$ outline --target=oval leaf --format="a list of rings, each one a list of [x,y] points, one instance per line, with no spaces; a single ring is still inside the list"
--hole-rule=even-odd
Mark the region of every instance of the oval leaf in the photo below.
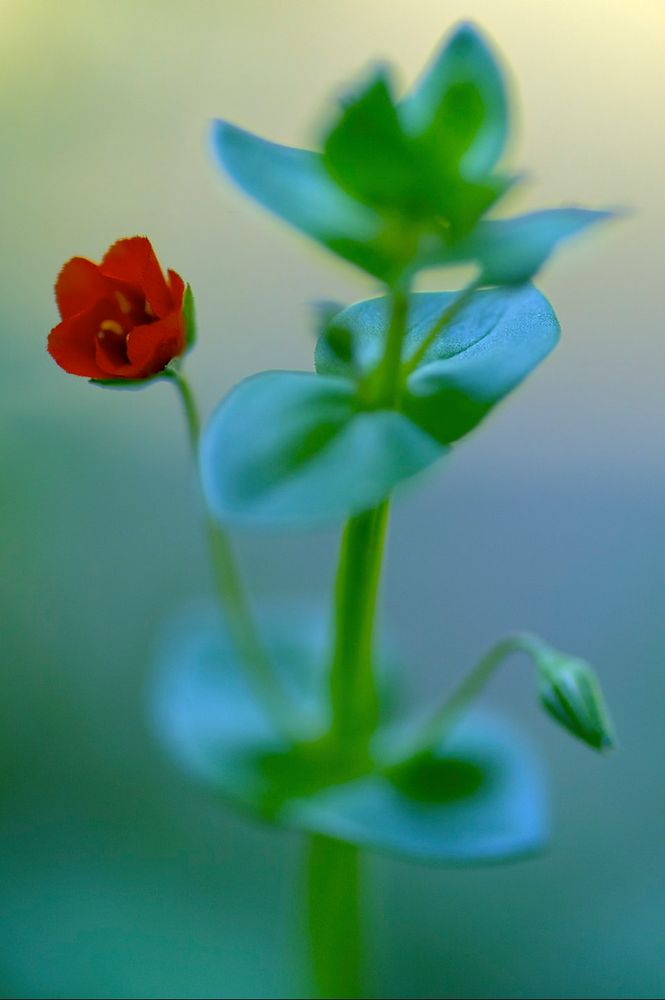
[[[540,845],[544,834],[543,795],[535,765],[526,750],[493,721],[460,725],[444,746],[416,765],[349,777],[347,762],[338,770],[334,760],[317,756],[316,743],[293,745],[276,732],[256,701],[217,612],[205,603],[172,621],[162,641],[152,703],[154,720],[161,739],[180,765],[198,781],[257,818],[304,831],[325,833],[365,847],[427,862],[487,861],[530,853]],[[262,634],[278,675],[313,732],[327,725],[323,688],[329,643],[329,628],[326,616],[305,607],[276,606],[261,615]]]
[[[286,821],[298,828],[324,834],[370,849],[426,863],[453,864],[484,863],[529,855],[543,848],[547,833],[547,809],[541,773],[530,749],[508,728],[487,716],[466,718],[430,756],[404,772],[375,773],[320,791],[306,799],[289,802],[285,808]]]
[[[420,428],[443,444],[450,444],[464,436],[550,352],[558,340],[559,326],[551,306],[533,286],[525,285],[518,288],[494,289],[477,292],[444,329],[432,341],[408,379],[402,401],[402,409]],[[352,361],[348,362],[333,353],[324,336],[317,345],[316,365],[319,372],[360,379],[370,373],[382,355],[388,320],[388,300],[382,297],[361,302],[346,309],[334,319],[335,329],[349,329],[353,339]],[[411,296],[407,331],[403,351],[403,363],[408,365],[441,317],[456,299],[455,293],[416,293]]]
[[[211,510],[218,518],[249,526],[296,525],[334,521],[372,507],[390,493],[398,483],[423,470],[443,454],[444,448],[402,414],[389,411],[362,411],[358,406],[354,384],[347,380],[296,372],[266,372],[241,382],[218,407],[204,430],[201,447],[201,473],[204,492]]]

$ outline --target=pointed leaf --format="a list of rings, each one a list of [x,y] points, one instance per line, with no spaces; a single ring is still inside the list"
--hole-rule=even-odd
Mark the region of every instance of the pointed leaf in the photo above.
[[[383,223],[372,211],[350,197],[338,187],[325,169],[320,154],[306,150],[288,147],[270,142],[226,122],[216,121],[213,126],[213,148],[220,165],[243,191],[272,213],[345,259],[378,277],[383,277],[391,270],[392,262],[377,244],[383,230]]]
[[[501,72],[490,49],[473,25],[463,23],[449,38],[412,93],[401,105],[400,115],[408,132],[420,138],[435,157],[442,172],[449,175],[459,170],[468,178],[480,178],[492,171],[504,148],[508,130],[507,96]]]
[[[380,70],[356,96],[347,102],[339,118],[326,137],[323,144],[323,162],[337,183],[359,201],[379,209],[400,209],[406,214],[421,214],[423,206],[423,181],[412,145],[402,131],[385,72]]]
[[[354,384],[347,380],[295,372],[266,372],[241,382],[218,407],[204,431],[201,449],[201,470],[204,493],[210,508],[220,519],[253,526],[294,525],[333,521],[373,506],[390,493],[397,484],[427,467],[446,450],[403,415],[393,411],[363,411],[358,404]]]
[[[563,208],[540,211],[507,219],[480,222],[474,231],[465,239],[456,244],[453,250],[442,253],[441,262],[449,263],[453,257],[461,262],[477,261],[480,269],[481,285],[521,284],[528,281],[540,270],[560,242],[576,235],[594,224],[611,219],[615,213],[608,211],[596,211],[577,208]]]

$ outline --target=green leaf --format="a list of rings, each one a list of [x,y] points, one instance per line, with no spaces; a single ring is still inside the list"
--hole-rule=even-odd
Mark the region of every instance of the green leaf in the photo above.
[[[197,331],[195,301],[191,285],[187,284],[185,289],[183,301],[183,314],[185,323],[186,349],[191,350],[195,343],[197,338]]]
[[[266,372],[243,381],[223,400],[204,430],[201,448],[201,470],[204,493],[211,509],[218,518],[249,526],[294,525],[334,521],[373,506],[390,493],[397,484],[429,466],[446,450],[399,412],[387,411],[364,411],[359,408],[355,387],[349,380],[295,372]]]
[[[361,846],[431,863],[486,861],[530,853],[540,846],[544,832],[543,794],[538,772],[529,753],[502,727],[489,720],[466,723],[429,757],[410,765],[367,771],[367,763],[339,762],[319,740],[293,745],[275,731],[254,698],[218,613],[206,603],[171,621],[160,646],[152,703],[154,724],[168,751],[193,778],[238,807],[261,819],[302,831],[327,833]],[[262,634],[279,677],[301,711],[307,714],[312,732],[325,728],[324,688],[330,626],[324,616],[310,608],[278,605],[261,611]]]
[[[547,712],[571,733],[595,749],[604,750],[612,748],[615,742],[614,731],[598,680],[591,666],[583,660],[560,653],[542,644],[534,653],[538,679],[538,692],[541,703]]]
[[[350,197],[336,185],[324,167],[321,154],[269,142],[226,122],[216,121],[213,126],[213,147],[220,164],[243,191],[272,213],[345,259],[380,278],[390,273],[392,262],[378,244],[385,225],[376,214]]]
[[[512,859],[532,854],[543,847],[547,832],[546,805],[540,771],[529,749],[506,727],[486,716],[467,717],[433,752],[404,767],[364,775],[287,804],[284,811],[286,823],[308,831],[321,833],[376,851],[430,864],[470,864]]]
[[[324,140],[323,149],[323,163],[338,184],[356,199],[379,210],[400,210],[406,215],[420,216],[427,203],[427,194],[413,145],[403,133],[385,71],[380,71],[357,96],[347,102],[341,115]]]
[[[498,285],[521,284],[528,281],[538,272],[561,241],[571,238],[594,224],[614,218],[613,212],[588,210],[573,207],[540,211],[507,219],[480,222],[473,232],[449,251],[434,250],[431,264],[442,263],[476,261],[480,269],[480,283],[484,285]]]
[[[492,170],[504,149],[508,132],[508,111],[506,90],[501,72],[490,49],[474,26],[470,24],[463,24],[456,28],[414,90],[400,107],[400,116],[407,130],[424,144],[434,157],[442,173],[449,174],[458,169],[466,178],[482,178]]]
[[[491,408],[515,388],[523,379],[555,346],[559,332],[557,320],[548,302],[533,286],[526,285],[518,288],[494,289],[476,292],[471,299],[434,339],[407,378],[401,405],[402,411],[419,427],[442,444],[449,444],[461,438],[478,424]],[[355,304],[342,312],[334,321],[336,327],[349,330],[353,339],[353,361],[349,363],[334,355],[324,337],[320,339],[316,353],[316,367],[320,373],[333,376],[360,379],[370,376],[383,352],[388,320],[388,298],[380,297]],[[453,293],[414,293],[410,299],[408,327],[403,349],[403,362],[406,368],[439,319],[457,298]]]

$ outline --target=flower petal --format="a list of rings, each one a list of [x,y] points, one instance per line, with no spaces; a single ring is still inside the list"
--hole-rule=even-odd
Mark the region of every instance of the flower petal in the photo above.
[[[56,300],[61,317],[67,319],[91,307],[101,298],[108,294],[109,283],[100,270],[100,266],[87,258],[79,257],[74,257],[64,265],[58,276],[55,287]]]
[[[183,353],[186,344],[184,319],[181,311],[174,311],[166,317],[155,322],[135,327],[129,334],[127,345],[130,363],[139,373],[138,377],[154,374],[162,370],[173,358]]]
[[[96,303],[92,308],[65,319],[52,330],[48,338],[47,350],[61,368],[72,374],[89,378],[106,378],[109,374],[98,364],[96,353],[97,333],[107,311],[105,303]]]
[[[181,276],[171,269],[168,269],[168,281],[173,302],[174,309],[182,309],[185,287],[185,283]]]
[[[147,237],[137,237],[120,239],[109,249],[102,260],[101,273],[107,277],[126,282],[136,287],[140,288],[155,314],[160,318],[167,316],[173,309],[171,293],[151,244]]]

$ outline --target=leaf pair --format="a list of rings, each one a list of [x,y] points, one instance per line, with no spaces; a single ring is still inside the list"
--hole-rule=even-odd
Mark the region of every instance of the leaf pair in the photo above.
[[[213,414],[202,439],[201,466],[204,489],[210,507],[220,519],[249,525],[297,525],[337,520],[377,504],[402,482],[427,468],[468,432],[553,348],[558,337],[558,323],[546,299],[531,285],[513,289],[478,291],[443,331],[437,332],[437,323],[455,301],[453,293],[417,293],[411,296],[407,332],[402,350],[404,385],[399,410],[375,409],[364,393],[382,355],[389,318],[389,300],[377,298],[358,303],[338,314],[316,348],[317,375],[294,372],[269,372],[251,377],[235,388]]]
[[[321,154],[274,144],[223,121],[214,123],[213,146],[220,163],[240,188],[271,212],[348,261],[392,286],[406,274],[426,268],[463,263],[477,264],[481,285],[520,283],[531,279],[560,241],[610,214],[569,208],[535,213],[508,220],[478,222],[513,181],[493,171],[505,145],[509,125],[506,93],[500,69],[475,28],[465,24],[452,35],[414,90],[400,103],[395,103],[387,71],[379,70],[345,106],[324,137]]]
[[[506,726],[486,717],[466,720],[425,756],[398,766],[383,766],[380,758],[358,770],[341,768],[334,758],[327,760],[319,743],[289,743],[274,729],[257,704],[222,623],[212,610],[201,609],[173,622],[162,646],[153,715],[163,741],[181,766],[223,798],[266,821],[310,833],[322,833],[368,848],[427,863],[472,863],[518,857],[538,850],[546,837],[546,810],[540,772],[530,753]],[[281,606],[263,614],[260,624],[274,665],[296,704],[321,727],[326,727],[325,678],[328,626],[320,614]],[[390,753],[390,729],[382,734],[383,750]]]

